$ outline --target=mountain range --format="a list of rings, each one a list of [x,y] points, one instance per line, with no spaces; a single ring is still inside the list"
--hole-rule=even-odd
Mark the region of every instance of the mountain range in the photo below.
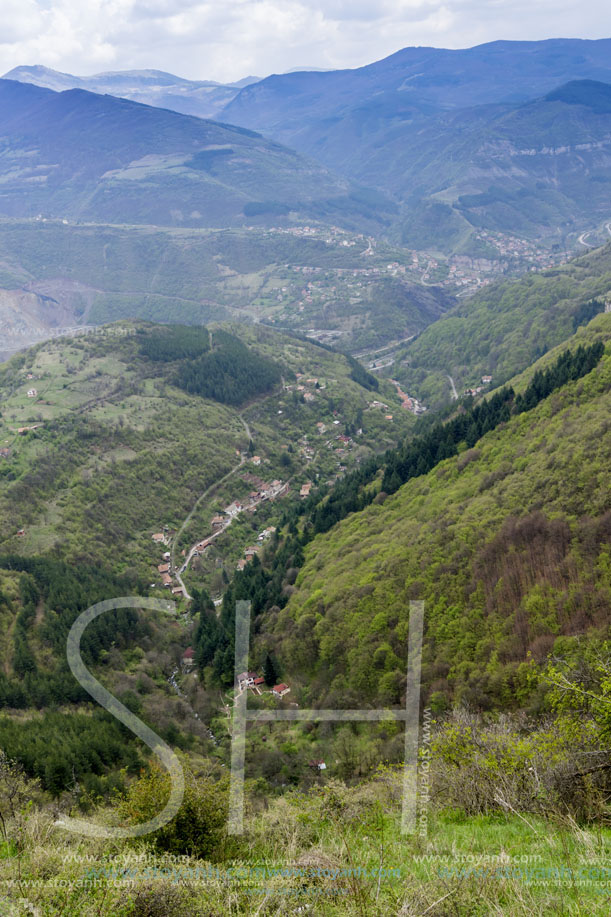
[[[359,70],[317,74],[302,73],[273,76],[243,89],[221,114],[227,121],[256,129],[313,157],[343,175],[379,188],[402,204],[401,239],[410,246],[449,249],[460,247],[473,226],[558,241],[585,224],[593,225],[610,213],[606,172],[609,160],[611,120],[608,103],[611,77],[611,41],[554,40],[543,42],[497,42],[461,51],[410,48]]]
[[[507,233],[563,247],[585,230],[601,225],[611,210],[608,174],[611,131],[611,41],[555,40],[539,42],[496,42],[464,50],[407,48],[381,61],[353,70],[292,72],[229,87],[187,81],[159,71],[130,71],[80,78],[37,67],[16,68],[6,76],[29,83],[65,91],[44,101],[3,89],[1,126],[6,140],[1,164],[6,175],[0,205],[6,215],[50,215],[158,225],[238,225],[240,221],[281,222],[292,212],[296,217],[368,229],[416,249],[475,252],[474,229]],[[228,124],[256,131],[299,152],[307,161],[256,136],[236,133]],[[227,124],[181,120],[165,108],[198,115],[212,114]],[[112,97],[125,96],[164,108],[134,109]],[[211,99],[208,109],[196,100]]]
[[[107,94],[128,99],[145,104],[173,110],[185,114],[206,118],[212,118],[235,97],[242,87],[258,81],[258,77],[247,77],[235,83],[223,84],[213,81],[191,81],[160,70],[135,70],[112,72],[105,72],[83,77],[61,72],[40,65],[16,67],[4,74],[2,78],[36,85],[40,87],[60,91],[77,88],[100,94]]]

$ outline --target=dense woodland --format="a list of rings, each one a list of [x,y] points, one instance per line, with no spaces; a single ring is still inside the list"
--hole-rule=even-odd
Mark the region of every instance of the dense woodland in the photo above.
[[[516,396],[512,388],[505,388],[475,405],[470,398],[460,405],[455,415],[444,423],[424,421],[425,432],[409,440],[403,447],[389,452],[381,459],[371,459],[359,469],[340,480],[330,493],[324,486],[287,512],[283,521],[287,534],[285,538],[274,537],[261,562],[256,556],[242,571],[238,571],[224,595],[221,616],[217,619],[208,595],[197,595],[194,608],[200,616],[196,636],[197,660],[201,669],[209,667],[214,678],[223,684],[231,684],[233,677],[233,638],[236,600],[251,600],[253,617],[285,608],[292,591],[292,586],[305,559],[305,548],[317,534],[326,532],[344,518],[386,498],[409,480],[422,477],[446,459],[464,453],[466,457],[476,452],[475,446],[483,436],[525,412],[531,411],[558,389],[589,374],[602,358],[605,346],[599,341],[591,345],[565,351],[546,369],[536,371],[524,392]],[[315,663],[315,655],[310,657],[310,665]]]

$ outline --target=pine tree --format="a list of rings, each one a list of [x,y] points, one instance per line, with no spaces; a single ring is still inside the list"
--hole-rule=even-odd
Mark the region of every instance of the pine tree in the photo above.
[[[273,660],[268,652],[266,656],[263,669],[265,682],[267,686],[271,687],[276,684],[278,676]]]

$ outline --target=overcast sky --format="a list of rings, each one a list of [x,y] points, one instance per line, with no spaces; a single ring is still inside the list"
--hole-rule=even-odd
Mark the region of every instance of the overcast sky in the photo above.
[[[156,68],[194,79],[234,80],[252,74],[261,76],[305,65],[327,68],[354,67],[379,59],[407,45],[461,48],[496,39],[540,39],[552,37],[611,38],[611,5],[608,0],[405,0],[0,0],[0,73],[20,64],[39,64],[82,75],[110,69]]]

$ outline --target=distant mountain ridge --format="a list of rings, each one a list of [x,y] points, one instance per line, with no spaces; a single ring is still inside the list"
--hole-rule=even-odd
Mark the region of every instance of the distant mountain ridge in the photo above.
[[[355,110],[382,103],[384,112],[403,121],[407,112],[448,110],[490,103],[525,101],[544,94],[573,79],[611,80],[611,38],[592,41],[572,39],[553,39],[539,42],[498,41],[460,50],[419,47],[405,48],[384,59],[360,68],[327,72],[302,72],[271,76],[243,89],[222,113],[229,122],[259,130],[296,147],[314,152],[316,145],[324,149],[326,134],[333,135],[344,119],[352,119]]]
[[[227,121],[249,127],[312,156],[346,177],[377,187],[404,204],[402,242],[416,248],[457,248],[474,226],[539,237],[559,229],[562,237],[579,227],[589,212],[611,213],[605,181],[608,165],[608,100],[611,77],[611,39],[592,41],[561,39],[541,42],[496,42],[464,50],[408,48],[366,67],[327,73],[299,73],[272,76],[242,90],[221,113]],[[531,160],[519,153],[568,146],[568,159],[559,158],[550,169],[537,154]],[[541,192],[533,208],[533,189]],[[472,195],[493,195],[475,202]]]
[[[19,66],[4,74],[3,78],[31,84],[57,91],[78,88],[93,92],[127,98],[141,103],[169,109],[185,114],[206,118],[212,118],[237,95],[241,88],[258,81],[259,77],[247,77],[234,83],[224,84],[214,81],[193,81],[159,70],[136,70],[104,72],[85,77],[61,72],[39,65],[31,66]]]
[[[345,181],[334,176],[324,167],[250,131],[80,89],[72,89],[60,93],[15,81],[0,80],[0,214],[11,217],[41,216],[101,222],[201,227],[280,223],[292,212],[308,220],[331,212],[336,222],[357,220],[366,212],[377,222],[380,201],[376,198],[375,207]]]

